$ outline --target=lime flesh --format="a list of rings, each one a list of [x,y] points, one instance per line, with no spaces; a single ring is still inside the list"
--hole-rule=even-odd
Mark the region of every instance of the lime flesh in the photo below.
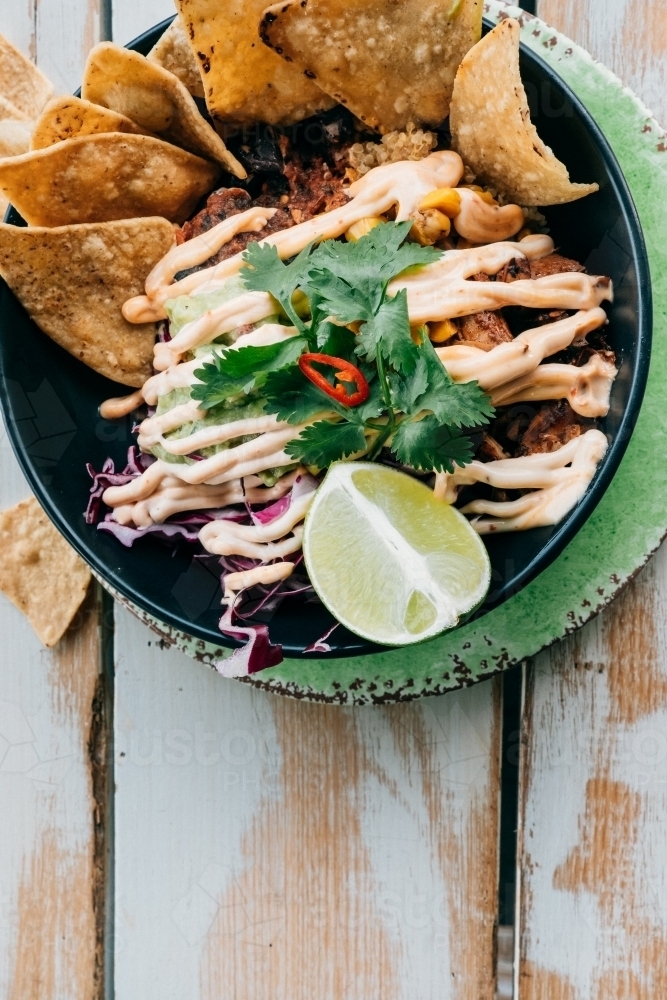
[[[490,562],[485,546],[465,518],[451,506],[436,499],[427,486],[405,474],[377,464],[340,462],[332,466],[317,493],[305,522],[303,552],[310,579],[321,600],[339,621],[357,635],[383,645],[406,645],[422,641],[453,627],[482,601],[490,586]]]

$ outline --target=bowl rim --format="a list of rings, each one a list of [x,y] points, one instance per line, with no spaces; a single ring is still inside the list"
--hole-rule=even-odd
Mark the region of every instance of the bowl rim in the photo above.
[[[616,473],[627,448],[640,412],[650,368],[653,322],[653,299],[649,260],[642,226],[627,182],[609,142],[593,117],[566,81],[545,60],[521,41],[521,56],[564,92],[595,144],[604,162],[614,194],[629,224],[631,258],[637,269],[638,331],[637,345],[627,403],[615,436],[583,498],[526,566],[498,590],[497,600],[486,605],[478,620],[510,599],[513,594],[524,588],[553,563],[583,526],[600,502]],[[127,582],[123,573],[112,569],[88,547],[83,539],[72,530],[69,520],[62,514],[36,472],[22,444],[11,410],[8,393],[1,391],[0,403],[9,439],[22,471],[47,514],[74,548],[102,580],[141,610],[179,632],[221,648],[237,648],[241,643],[162,609]],[[304,654],[297,647],[285,646],[286,656],[307,658],[343,658],[371,655],[394,647],[381,647],[356,638],[356,643],[336,648],[334,637],[330,654]],[[146,54],[176,18],[174,14],[155,25],[126,44],[126,48]],[[484,32],[496,26],[493,21],[484,17]],[[4,391],[5,375],[4,366],[0,363],[0,383]],[[10,204],[4,220],[9,222],[14,211]]]

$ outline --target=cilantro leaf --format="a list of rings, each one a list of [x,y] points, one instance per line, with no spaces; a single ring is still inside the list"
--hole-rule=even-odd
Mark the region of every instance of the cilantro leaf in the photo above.
[[[342,409],[331,399],[304,376],[298,367],[296,365],[268,374],[262,390],[263,394],[266,398],[265,412],[275,414],[279,420],[294,424],[303,423],[319,414],[332,410],[338,412]]]
[[[366,441],[362,425],[345,422],[337,423],[323,420],[310,425],[302,431],[299,437],[286,445],[285,450],[291,457],[309,466],[316,466],[320,468],[326,468],[334,462],[366,450]]]
[[[395,369],[409,375],[415,370],[419,357],[419,349],[412,339],[408,310],[407,291],[401,290],[395,297],[385,299],[374,317],[362,326],[357,350],[359,354],[365,354],[369,360],[376,360],[378,349],[382,355]]]
[[[194,372],[195,376],[199,381],[192,386],[191,393],[192,398],[200,401],[200,408],[208,409],[241,392],[249,392],[262,386],[266,378],[267,373],[276,371],[293,364],[307,346],[307,341],[301,337],[292,337],[276,344],[260,347],[252,346],[215,352],[213,362],[208,362]]]
[[[317,295],[323,309],[344,324],[356,321],[371,321],[380,308],[389,281],[410,266],[431,263],[441,256],[440,251],[405,242],[412,226],[412,221],[400,223],[381,223],[356,242],[325,241],[312,253],[309,263],[308,278],[310,294]]]
[[[425,335],[419,352],[425,366],[421,371],[426,380],[426,389],[422,394],[415,397],[412,405],[403,411],[413,416],[421,410],[431,410],[441,423],[457,427],[470,427],[487,423],[495,412],[489,397],[480,387],[478,382],[455,383],[438,357],[429,339]],[[411,383],[411,389],[415,390],[415,383]],[[407,397],[402,400],[407,403]]]
[[[463,432],[444,425],[433,415],[429,415],[418,421],[405,420],[400,424],[393,437],[391,448],[400,462],[415,469],[425,471],[454,472],[454,464],[465,465],[473,461],[474,447],[470,438]]]
[[[279,302],[285,313],[301,333],[306,333],[306,327],[294,308],[292,301],[293,293],[304,283],[311,264],[310,259],[313,244],[308,245],[289,265],[280,259],[276,246],[264,245],[254,242],[249,244],[243,255],[244,265],[241,271],[241,276],[247,289],[268,292]]]
[[[371,296],[362,288],[348,282],[327,269],[317,270],[309,273],[309,289],[317,296],[319,309],[327,316],[334,316],[342,325],[361,320],[371,320],[377,307],[375,292],[379,289],[379,298],[382,298],[382,288],[378,285]]]
[[[355,242],[326,241],[317,248],[311,258],[311,269],[326,270],[357,290],[374,311],[379,307],[387,283],[410,266],[432,263],[441,257],[442,253],[432,247],[423,247],[415,243],[404,243],[413,225],[412,219],[401,223],[382,223],[376,226],[365,236]]]
[[[419,356],[414,370],[411,375],[406,377],[397,373],[390,373],[388,377],[390,383],[392,403],[396,409],[410,415],[416,414],[421,409],[415,407],[416,401],[428,390],[428,376],[427,365],[424,357]]]
[[[384,410],[384,402],[382,394],[382,387],[380,382],[373,371],[363,370],[363,373],[367,379],[370,391],[369,398],[362,404],[356,407],[348,408],[345,412],[345,416],[350,422],[359,423],[364,423],[369,420],[373,420],[382,414]]]
[[[331,322],[321,323],[317,333],[317,346],[318,352],[341,358],[345,360],[353,360],[357,339],[354,333],[346,327],[337,325]]]

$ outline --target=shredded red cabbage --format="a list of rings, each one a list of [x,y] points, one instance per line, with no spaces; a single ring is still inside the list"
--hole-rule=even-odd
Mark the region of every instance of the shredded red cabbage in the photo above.
[[[151,534],[155,537],[171,540],[178,536],[187,541],[193,543],[197,543],[199,529],[190,532],[185,525],[177,523],[156,524],[145,528],[135,528],[120,524],[108,516],[98,524],[98,530],[110,533],[125,547],[129,548],[139,539]]]
[[[158,324],[157,333],[157,343],[167,343],[171,341],[170,328],[169,320],[165,319]]]
[[[113,460],[108,457],[99,473],[88,464],[87,468],[93,482],[85,515],[86,522],[112,535],[127,548],[148,535],[173,544],[182,541],[193,544],[199,544],[199,532],[203,525],[213,520],[226,519],[247,523],[249,517],[255,524],[267,524],[285,514],[293,501],[318,489],[318,481],[308,474],[300,475],[287,495],[269,506],[256,510],[246,503],[246,510],[233,507],[186,512],[163,523],[140,528],[123,525],[114,520],[111,512],[103,513],[103,494],[108,487],[124,485],[140,476],[156,459],[152,456],[143,454],[134,445],[128,450],[127,463],[122,472],[116,472]],[[216,665],[219,672],[228,678],[245,676],[282,663],[282,646],[270,644],[268,625],[251,623],[247,620],[261,611],[274,611],[286,596],[315,592],[307,579],[302,573],[272,585],[259,586],[239,596],[220,621],[221,633],[237,639],[247,639],[246,645],[234,651],[230,657]],[[260,561],[238,556],[217,559],[221,572],[222,589],[227,574],[246,571],[261,565]],[[325,642],[333,629],[306,651],[313,652],[330,652]],[[239,599],[245,601],[244,614],[238,608]],[[194,558],[212,558],[209,554],[201,553]],[[300,555],[295,561],[295,567],[303,561]]]
[[[222,634],[239,640],[247,639],[245,646],[234,650],[229,657],[215,664],[217,671],[223,676],[229,678],[244,677],[280,664],[283,659],[282,646],[270,644],[268,625],[235,625],[236,613],[232,603],[218,623]]]
[[[89,463],[86,468],[93,481],[85,514],[85,520],[87,524],[95,524],[100,520],[103,503],[102,498],[103,494],[108,487],[124,485],[141,475],[156,460],[151,456],[138,452],[136,446],[131,446],[128,450],[126,466],[122,472],[116,473],[114,461],[110,457],[105,460],[101,473],[97,473]]]
[[[311,653],[315,652],[322,653],[331,653],[331,647],[327,641],[333,633],[339,626],[340,623],[336,623],[323,635],[314,643],[305,649],[304,648],[304,653]]]
[[[301,497],[317,490],[319,484],[317,480],[309,474],[297,476],[291,491],[279,500],[259,511],[250,511],[253,521],[257,524],[266,525],[277,519],[289,510],[291,503]]]

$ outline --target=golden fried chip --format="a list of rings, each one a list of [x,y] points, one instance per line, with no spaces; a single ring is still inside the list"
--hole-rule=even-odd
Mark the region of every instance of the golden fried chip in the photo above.
[[[191,95],[176,76],[138,53],[107,43],[101,43],[92,50],[87,61],[82,88],[82,97],[87,100],[125,115],[145,130],[195,154],[219,163],[236,177],[246,178],[246,171],[226,147],[222,140],[201,115]]]
[[[147,56],[149,60],[157,63],[176,76],[193,96],[201,98],[205,96],[204,87],[199,68],[199,64],[192,50],[181,18],[178,14],[172,23]]]
[[[10,159],[0,160],[0,189],[31,226],[55,226],[159,215],[181,224],[191,215],[200,199],[211,191],[219,174],[219,167],[174,146],[150,136],[113,133],[85,136],[60,143]]]
[[[27,618],[43,644],[49,647],[54,646],[68,629],[86,595],[91,577],[90,569],[53,525],[35,498],[31,497],[0,513],[0,589]]]
[[[65,96],[55,99],[48,104],[35,124],[29,148],[35,150],[46,148],[58,142],[87,135],[100,134],[116,132],[128,134],[144,134],[137,125],[125,116],[76,97]]]
[[[526,206],[547,206],[574,201],[598,190],[598,184],[572,184],[565,166],[541,140],[532,122],[519,66],[520,26],[515,19],[506,19],[471,50],[462,63],[456,78],[450,118],[453,146],[479,179],[495,188],[511,201]]]
[[[128,386],[140,387],[151,374],[155,324],[132,325],[123,318],[121,311],[124,301],[144,291],[145,279],[158,261],[169,251],[175,240],[173,226],[164,218],[137,219],[55,228],[20,228],[0,223],[0,273],[36,324],[52,339],[74,356],[104,376]]]
[[[53,85],[39,69],[2,35],[0,35],[0,94],[8,101],[27,119],[36,119],[53,93]]]
[[[0,94],[0,120],[28,121],[28,117],[24,114],[9,101]]]
[[[259,122],[287,125],[301,120],[319,111],[333,106],[333,102],[297,68],[288,64],[265,49],[258,36],[258,25],[267,0],[175,0],[202,70],[207,106],[213,118],[221,122],[252,124]]]
[[[370,126],[385,131],[404,129],[408,123],[438,125],[447,117],[456,71],[464,55],[479,39],[481,32],[482,0],[463,0],[453,5],[450,0],[294,0],[269,7],[263,15],[260,32],[263,41],[296,66],[330,95]]]
[[[29,150],[33,123],[25,121],[17,121],[9,119],[0,120],[0,158],[22,155]]]

